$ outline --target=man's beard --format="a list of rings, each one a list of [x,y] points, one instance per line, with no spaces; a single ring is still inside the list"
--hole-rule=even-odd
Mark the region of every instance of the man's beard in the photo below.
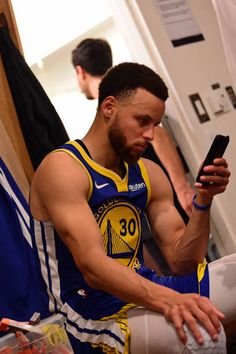
[[[115,118],[115,119],[115,120],[109,131],[108,136],[111,144],[116,153],[118,154],[121,159],[129,164],[135,164],[140,157],[140,153],[137,153],[128,146],[127,145],[127,139],[125,135],[120,127],[118,120],[118,112]]]

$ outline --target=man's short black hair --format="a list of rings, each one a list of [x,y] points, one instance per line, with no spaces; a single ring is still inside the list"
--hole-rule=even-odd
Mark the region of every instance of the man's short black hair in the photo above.
[[[87,38],[79,43],[77,47],[72,51],[72,62],[75,68],[78,65],[82,67],[88,73],[93,76],[102,76],[106,73],[108,69],[112,67],[112,53],[111,48],[109,44],[106,40],[95,38]]]
[[[158,74],[148,67],[142,64],[135,63],[129,62],[125,62],[115,66],[107,72],[107,73],[103,78],[99,86],[99,92],[98,105],[100,105],[105,98],[109,96],[113,96],[119,99],[127,97],[133,94],[137,88],[142,88],[164,101],[168,98],[168,89],[166,85],[162,79]]]

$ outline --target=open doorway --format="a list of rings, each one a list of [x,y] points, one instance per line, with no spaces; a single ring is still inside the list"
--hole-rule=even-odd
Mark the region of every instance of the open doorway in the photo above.
[[[32,65],[31,69],[42,84],[55,107],[64,124],[70,138],[72,139],[81,138],[85,135],[93,120],[96,112],[97,100],[88,100],[79,90],[74,68],[71,61],[71,55],[72,51],[80,41],[86,38],[102,38],[107,40],[110,44],[112,48],[113,58],[113,63],[116,64],[125,61],[133,60],[111,17],[77,37],[43,59],[43,66],[36,64]]]
[[[61,4],[53,0],[49,2],[41,1],[34,1],[34,6],[26,0],[20,6],[18,1],[12,0],[13,7],[21,40],[26,60],[31,69],[42,85],[60,117],[68,133],[70,139],[82,138],[86,133],[92,122],[96,112],[96,108],[97,104],[96,100],[87,100],[84,95],[80,93],[74,69],[71,60],[71,53],[80,41],[86,38],[104,38],[110,43],[113,55],[113,63],[117,64],[124,61],[132,61],[131,55],[111,16],[110,10],[106,3],[106,0],[95,2],[93,0],[87,1],[78,1],[70,0],[66,8],[63,7],[60,12]],[[38,21],[38,18],[46,14],[44,9],[47,9],[47,15],[50,19],[44,18],[42,29],[42,21]],[[29,21],[28,28],[31,28],[32,33],[30,36],[27,29],[27,21]],[[26,6],[29,12],[26,21],[25,14]],[[61,31],[61,23],[63,23],[63,30]],[[55,3],[54,8],[51,3]],[[91,8],[93,8],[91,17]],[[53,37],[50,32],[54,33]],[[57,7],[57,11],[53,10]]]

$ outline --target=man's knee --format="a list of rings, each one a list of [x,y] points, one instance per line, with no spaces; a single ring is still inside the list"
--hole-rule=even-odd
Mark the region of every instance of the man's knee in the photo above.
[[[165,354],[178,354],[182,352],[183,345],[178,338],[175,329],[172,324],[167,322],[163,315],[150,311],[146,310],[143,308],[136,308],[128,311],[128,324],[130,331],[131,335],[130,344],[130,354],[154,354],[158,353]]]
[[[218,340],[217,341],[213,341],[203,326],[199,324],[199,328],[204,339],[204,343],[201,345],[198,344],[194,338],[191,331],[190,330],[187,326],[184,326],[185,331],[187,335],[187,338],[186,349],[188,349],[188,352],[184,351],[180,353],[201,354],[226,354],[226,339],[225,332],[223,326],[222,327],[220,332],[218,336]]]
[[[236,283],[235,279],[236,267],[236,253],[223,257],[209,264],[210,284],[210,298],[213,303],[225,314],[225,319],[223,324],[228,323],[236,320]]]
[[[163,315],[150,311],[144,309],[139,307],[131,310],[128,313],[128,323],[131,334],[130,345],[130,354],[182,354],[180,353],[188,354],[192,354],[196,353],[201,354],[218,353],[222,354],[226,353],[226,341],[223,326],[219,336],[219,340],[215,342],[212,341],[209,335],[203,327],[199,326],[204,339],[204,345],[199,345],[197,344],[190,330],[185,325],[185,332],[186,330],[188,340],[186,345],[183,344],[178,337],[175,328],[171,323],[167,322]]]

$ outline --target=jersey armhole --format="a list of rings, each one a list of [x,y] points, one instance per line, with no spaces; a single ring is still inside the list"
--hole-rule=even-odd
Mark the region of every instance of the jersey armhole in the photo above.
[[[147,170],[142,160],[140,159],[138,162],[139,167],[141,172],[141,174],[145,182],[147,189],[147,206],[151,198],[151,190],[150,181]]]

